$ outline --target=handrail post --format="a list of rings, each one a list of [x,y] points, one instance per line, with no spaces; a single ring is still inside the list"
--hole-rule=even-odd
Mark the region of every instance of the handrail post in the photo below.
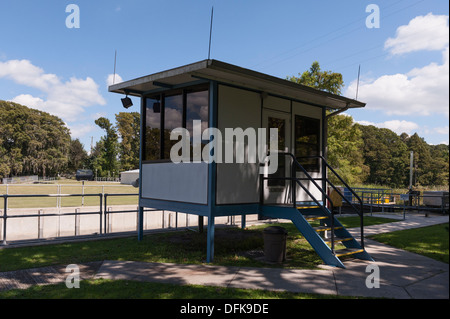
[[[332,254],[335,254],[335,245],[334,238],[335,240],[334,227],[334,206],[332,202],[333,201],[328,201],[330,202],[331,214],[331,250]]]
[[[4,204],[3,221],[3,245],[7,245],[6,237],[7,219],[7,208],[8,210],[7,204],[7,200],[8,196],[6,193],[4,196],[3,194],[4,200]]]
[[[364,249],[364,223],[363,219],[364,213],[363,208],[364,210],[363,204],[361,201],[361,208],[360,223],[361,239],[360,238],[361,248]]]
[[[107,198],[108,194],[103,194],[104,198],[104,208],[103,212],[104,218],[104,233],[106,236],[107,232],[107,220],[108,216],[107,205]]]
[[[100,214],[99,221],[99,233],[101,236],[103,232],[102,225],[103,209],[103,194],[99,193],[99,205],[100,211],[99,216]]]
[[[296,181],[295,183],[296,176],[295,163],[296,162],[292,161],[291,171],[291,175],[292,179],[291,182],[291,186],[292,198],[293,206],[296,210],[297,207],[296,202]]]

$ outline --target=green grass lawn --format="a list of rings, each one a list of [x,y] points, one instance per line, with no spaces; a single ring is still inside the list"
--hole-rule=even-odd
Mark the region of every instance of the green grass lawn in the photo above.
[[[442,262],[449,263],[449,224],[447,223],[427,227],[405,230],[370,236],[370,238],[388,245],[415,253],[429,257]]]
[[[70,263],[81,263],[102,260],[128,260],[154,262],[167,262],[197,264],[203,263],[206,255],[206,234],[188,231],[171,232],[145,235],[143,241],[139,242],[133,237],[37,246],[31,247],[0,249],[0,271],[4,271],[40,267],[48,265],[66,265]],[[341,298],[334,296],[253,290],[198,286],[189,285],[185,286],[156,283],[140,282],[117,280],[91,279],[81,281],[80,285],[83,289],[67,289],[64,283],[56,285],[42,286],[34,286],[24,290],[11,290],[0,293],[0,298],[49,298],[74,298],[81,299],[117,298],[189,299],[298,299]],[[215,251],[214,265],[224,265],[266,267],[314,268],[323,263],[292,223],[277,224],[288,230],[287,251],[287,261],[282,266],[267,264],[254,258],[254,253],[263,250],[262,230],[269,225],[254,226],[246,230],[235,228],[216,228]],[[364,219],[366,225],[392,222],[392,219],[369,217]],[[344,225],[351,227],[355,224],[359,225],[359,219],[352,217],[339,218]],[[447,259],[448,263],[448,223],[447,225]],[[442,240],[441,235],[433,236],[434,240]]]
[[[149,234],[139,243],[135,237],[109,239],[25,247],[0,249],[0,272],[60,264],[82,263],[91,261],[112,260],[128,260],[150,262],[165,262],[199,264],[205,262],[206,254],[206,233],[187,231],[171,232]],[[246,230],[238,228],[216,228],[215,235],[215,249],[214,264],[256,267],[280,267],[276,265],[271,265],[259,260],[264,247],[262,230],[269,225],[252,226]],[[287,245],[287,261],[282,265],[286,268],[300,268],[309,269],[316,268],[322,261],[292,223],[277,224],[285,227],[288,232]],[[382,219],[368,216],[365,220],[367,225],[374,223],[389,222],[393,219]],[[345,226],[355,224],[354,217],[339,218]]]
[[[119,280],[92,279],[80,281],[80,289],[68,289],[64,283],[55,285],[39,286],[35,286],[22,290],[16,289],[4,292],[0,292],[0,299],[112,299],[342,299],[349,299],[348,297],[344,297],[333,295],[327,295],[300,293],[281,292],[251,289],[245,289],[205,286],[193,285],[180,285],[133,281]]]

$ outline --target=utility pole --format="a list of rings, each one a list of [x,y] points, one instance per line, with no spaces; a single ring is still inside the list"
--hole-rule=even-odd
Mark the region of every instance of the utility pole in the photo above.
[[[412,190],[413,182],[413,167],[414,157],[414,153],[412,150],[410,153],[410,180],[409,187],[410,191]]]

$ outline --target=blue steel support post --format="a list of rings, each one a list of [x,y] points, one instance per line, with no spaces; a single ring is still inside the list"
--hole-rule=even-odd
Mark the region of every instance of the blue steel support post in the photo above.
[[[326,115],[326,109],[324,106],[322,109],[322,127],[321,131],[322,139],[321,137],[322,144],[321,151],[323,158],[327,159],[327,136],[328,132],[327,127],[328,125]],[[321,160],[322,183],[321,188],[326,192],[327,188],[327,184],[326,180],[327,176],[327,171],[325,161]],[[322,196],[322,203],[325,207],[326,202],[326,198],[324,193]]]
[[[138,202],[139,200],[138,227],[138,241],[142,241],[143,237],[143,214],[144,210],[141,205],[140,200],[142,196],[142,162],[144,145],[143,144],[143,138],[145,133],[144,126],[144,120],[146,116],[145,110],[146,104],[145,97],[141,96],[140,113],[140,140],[139,163],[139,197]]]
[[[209,212],[207,230],[207,263],[212,262],[214,257],[214,236],[215,224],[214,226],[215,218],[216,190],[216,162],[210,162],[208,168],[208,204]],[[218,99],[217,95],[218,91],[218,87],[217,82],[211,80],[209,91],[209,127],[217,128],[217,103]],[[210,147],[214,149],[213,143],[210,143]],[[212,150],[210,148],[210,156]],[[211,142],[211,135],[210,140]]]
[[[214,255],[214,243],[215,223],[215,218],[216,217],[212,216],[208,218],[207,235],[207,263],[209,263],[213,261]]]

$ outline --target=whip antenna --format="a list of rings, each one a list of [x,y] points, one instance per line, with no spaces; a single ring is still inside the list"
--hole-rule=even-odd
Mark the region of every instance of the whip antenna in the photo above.
[[[211,43],[212,32],[213,20],[213,7],[212,5],[211,15],[210,28],[209,43],[208,56],[208,60],[210,59]]]
[[[357,86],[356,91],[356,95],[355,100],[359,99],[358,98],[359,83],[360,79],[360,64],[358,70]]]

